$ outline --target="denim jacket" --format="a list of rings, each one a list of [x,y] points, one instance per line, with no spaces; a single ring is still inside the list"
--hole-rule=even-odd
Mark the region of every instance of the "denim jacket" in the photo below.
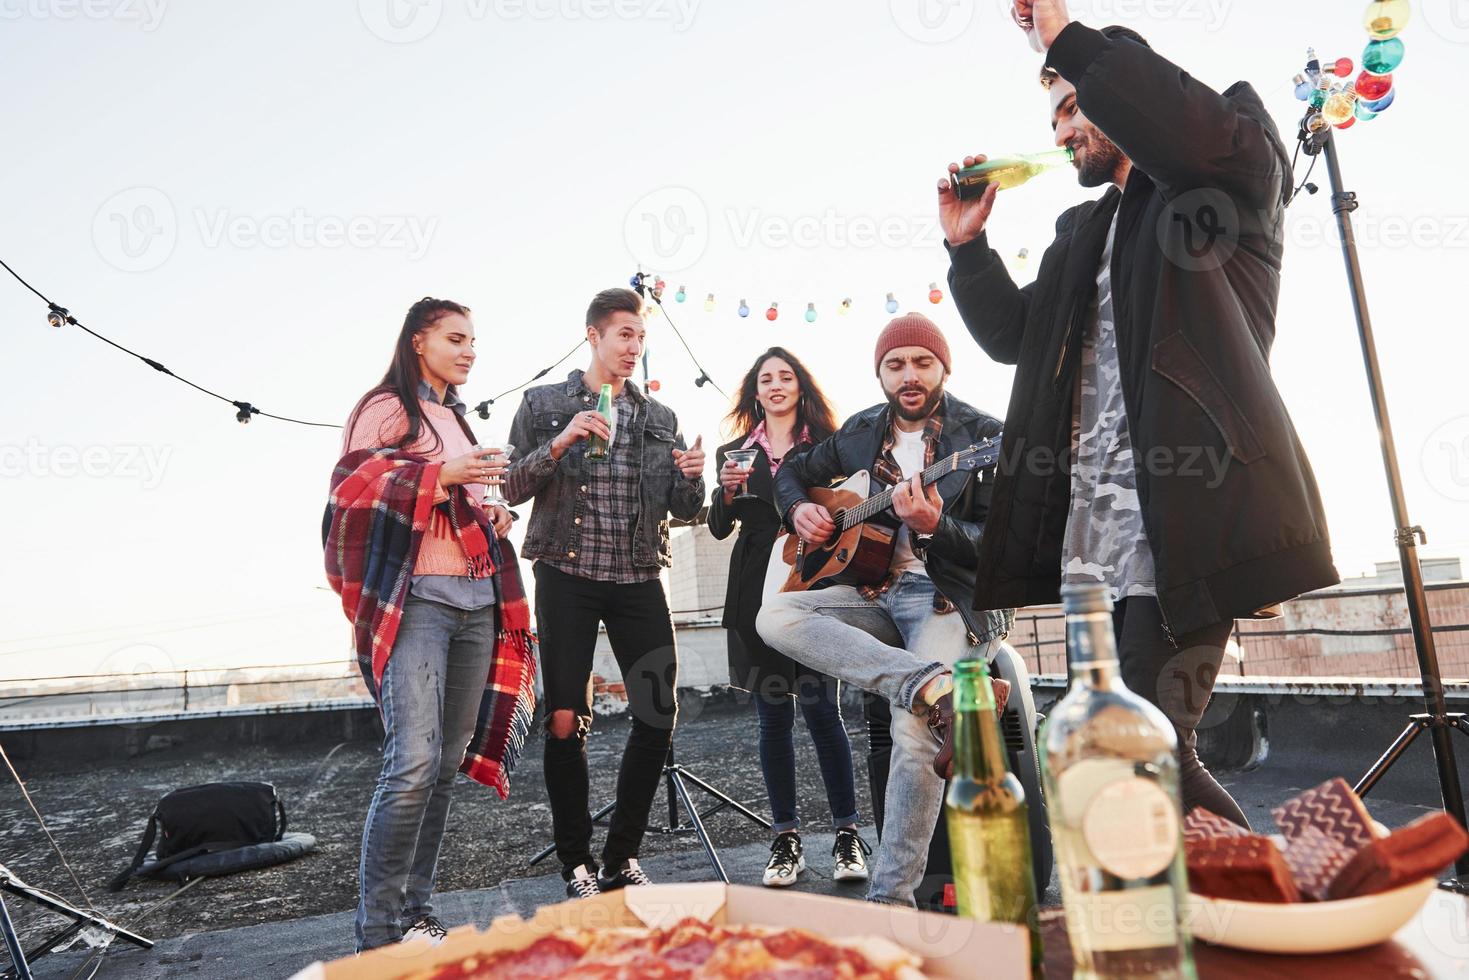
[[[513,506],[535,498],[522,553],[527,560],[568,557],[579,550],[580,516],[585,504],[582,476],[586,440],[574,444],[558,461],[550,455],[550,444],[579,412],[596,409],[596,397],[583,382],[583,370],[572,370],[565,381],[527,389],[513,422],[509,441],[515,447],[503,491]],[[629,394],[642,405],[632,437],[641,454],[639,478],[641,508],[634,521],[633,562],[636,567],[657,568],[671,565],[668,514],[687,521],[699,514],[705,494],[704,478],[685,479],[677,468],[671,451],[686,448],[675,413],[641,391],[633,381],[626,381]]]

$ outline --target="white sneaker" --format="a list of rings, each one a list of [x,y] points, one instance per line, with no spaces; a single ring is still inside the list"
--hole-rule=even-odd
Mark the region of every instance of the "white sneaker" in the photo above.
[[[857,831],[849,828],[842,828],[837,831],[836,838],[832,853],[836,860],[832,878],[838,881],[868,881],[869,872],[864,855],[871,854],[871,847],[860,836]]]
[[[417,939],[424,938],[428,939],[429,943],[436,946],[442,942],[448,931],[437,918],[431,915],[425,915],[417,919],[403,934],[402,941],[406,943]]]
[[[603,892],[613,891],[630,886],[646,886],[652,884],[651,878],[641,869],[637,859],[628,859],[626,865],[613,874],[608,875],[605,868],[599,875],[597,881],[599,889]]]
[[[579,865],[573,870],[572,877],[567,881],[566,892],[569,898],[593,898],[601,893],[597,875],[586,865]]]
[[[762,884],[768,887],[788,887],[794,884],[799,876],[806,868],[800,836],[795,831],[781,832],[776,838],[771,847],[771,856],[763,875]]]

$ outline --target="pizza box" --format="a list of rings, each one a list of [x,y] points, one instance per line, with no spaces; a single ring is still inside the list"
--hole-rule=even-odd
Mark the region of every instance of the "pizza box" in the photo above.
[[[803,928],[827,937],[876,936],[893,941],[924,959],[923,972],[934,978],[976,977],[982,963],[984,975],[999,980],[1029,980],[1029,934],[1020,927],[847,899],[715,883],[696,883],[630,887],[588,899],[573,900],[540,908],[529,921],[513,915],[498,917],[483,932],[470,924],[455,929],[436,947],[423,938],[326,963],[315,963],[296,974],[291,980],[400,980],[470,955],[520,949],[561,928],[664,927],[691,916],[714,924],[747,924]]]

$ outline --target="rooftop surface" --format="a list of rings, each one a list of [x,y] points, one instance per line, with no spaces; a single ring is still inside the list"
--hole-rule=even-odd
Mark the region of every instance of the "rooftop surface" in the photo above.
[[[310,962],[351,952],[360,836],[380,758],[375,741],[361,740],[254,745],[185,744],[122,760],[20,763],[21,775],[87,893],[101,912],[157,941],[149,952],[116,943],[103,957],[97,977],[287,977]],[[274,782],[289,812],[291,829],[311,833],[319,840],[316,852],[294,863],[202,882],[156,910],[148,911],[178,886],[136,878],[118,895],[106,892],[105,882],[130,861],[150,811],[161,796],[178,787],[226,779],[258,779]],[[550,837],[538,744],[532,744],[504,803],[490,790],[460,779],[439,863],[437,912],[449,927],[471,922],[484,926],[498,914],[523,913],[565,897],[553,860],[532,868],[527,861]],[[676,745],[678,761],[763,814],[764,789],[758,765],[753,711],[748,705],[724,704],[688,710],[682,716]],[[1343,755],[1277,752],[1255,770],[1219,774],[1257,827],[1270,827],[1269,808],[1332,775],[1356,776],[1385,746],[1357,731],[1337,739]],[[23,880],[77,902],[78,895],[13,783],[0,784],[0,860]],[[797,730],[798,778],[810,868],[796,888],[860,898],[865,886],[838,885],[829,878],[831,838],[815,756],[803,731]],[[727,810],[708,821],[721,857],[734,883],[757,884],[768,853],[768,832]],[[655,881],[709,880],[709,863],[692,837],[649,836],[643,864]],[[1438,804],[1422,779],[1388,779],[1369,800],[1375,818],[1399,827]],[[628,722],[599,717],[590,745],[594,800],[609,798]],[[850,703],[846,714],[857,762],[860,811],[870,820],[865,764],[866,738],[859,708]],[[58,929],[59,919],[7,898],[24,940],[30,943]],[[73,977],[88,960],[88,950],[75,949],[45,957],[37,963],[37,978]],[[1059,901],[1054,877],[1043,902]],[[653,815],[667,817],[662,791]],[[1425,743],[1411,751],[1428,755]]]

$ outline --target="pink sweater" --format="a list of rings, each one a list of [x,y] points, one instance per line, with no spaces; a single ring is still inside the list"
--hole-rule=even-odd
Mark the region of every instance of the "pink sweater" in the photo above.
[[[342,455],[356,450],[386,446],[400,439],[407,431],[408,419],[396,395],[386,394],[374,398],[363,407],[351,432],[344,433]],[[419,403],[424,416],[423,430],[415,443],[405,448],[434,462],[445,462],[470,452],[474,446],[461,429],[454,410],[431,400],[420,399]],[[414,575],[443,575],[462,576],[466,574],[467,562],[463,549],[454,537],[448,520],[441,511],[435,509],[413,570]],[[466,489],[476,505],[482,505],[485,489],[482,484],[467,484]],[[430,451],[434,445],[434,434],[427,429],[430,421],[442,444],[435,453]],[[448,500],[448,494],[440,485],[435,496],[435,504]]]

